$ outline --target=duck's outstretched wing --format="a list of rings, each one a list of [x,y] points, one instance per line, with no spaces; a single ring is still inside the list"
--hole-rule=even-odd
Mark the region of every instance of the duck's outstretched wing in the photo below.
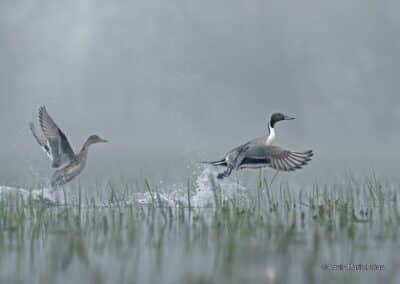
[[[44,106],[39,108],[39,121],[43,136],[42,137],[38,135],[38,131],[34,132],[34,136],[41,146],[44,142],[44,138],[46,141],[45,145],[47,145],[52,162],[52,167],[57,168],[73,160],[75,155],[64,133],[60,130],[56,124],[50,116]]]
[[[274,169],[281,171],[293,171],[301,168],[308,163],[311,159],[313,155],[313,150],[304,151],[304,152],[286,150],[277,146],[257,145],[259,146],[250,147],[245,154],[243,160],[240,161],[238,166],[241,168],[263,166],[268,166]]]
[[[53,158],[51,154],[49,146],[47,144],[47,140],[43,133],[42,134],[41,130],[36,129],[33,123],[31,121],[29,125],[29,126],[34,137],[38,143],[42,148],[45,153],[46,153],[50,160],[54,159]]]

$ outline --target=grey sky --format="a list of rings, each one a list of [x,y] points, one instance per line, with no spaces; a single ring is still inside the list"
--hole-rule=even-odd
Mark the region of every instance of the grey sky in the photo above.
[[[88,134],[97,133],[112,141],[103,151],[141,153],[153,149],[173,153],[197,151],[207,154],[222,151],[265,133],[267,117],[274,111],[282,111],[297,117],[296,121],[279,125],[278,143],[292,147],[329,149],[331,145],[350,146],[379,144],[396,145],[399,138],[400,106],[400,18],[398,1],[264,1],[207,0],[203,1],[85,1],[0,1],[0,123],[3,144],[12,146],[2,152],[19,151],[23,154],[36,147],[26,123],[35,118],[38,106],[44,104],[77,149]]]

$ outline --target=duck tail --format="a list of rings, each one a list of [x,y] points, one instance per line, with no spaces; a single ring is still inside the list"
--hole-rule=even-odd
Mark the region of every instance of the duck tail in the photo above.
[[[225,159],[223,158],[224,159],[213,161],[200,161],[200,163],[205,164],[210,164],[214,166],[225,166],[227,165]]]

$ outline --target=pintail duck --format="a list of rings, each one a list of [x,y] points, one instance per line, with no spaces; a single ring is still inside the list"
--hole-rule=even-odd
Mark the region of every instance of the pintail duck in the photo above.
[[[52,162],[51,166],[54,168],[58,168],[51,177],[50,183],[53,190],[67,183],[80,174],[85,167],[87,159],[88,151],[89,146],[96,143],[103,143],[108,142],[96,135],[92,135],[88,137],[81,150],[78,154],[75,154],[66,136],[56,124],[43,105],[39,110],[38,121],[39,119],[40,129],[35,128],[34,124],[30,122],[30,128],[34,137]]]
[[[225,166],[226,170],[216,176],[220,179],[229,176],[234,169],[236,170],[246,168],[258,168],[269,167],[279,171],[293,171],[297,169],[300,169],[310,161],[314,151],[310,150],[301,152],[288,150],[272,145],[276,137],[275,126],[278,121],[291,120],[296,119],[280,113],[274,113],[271,117],[268,126],[269,135],[252,140],[231,150],[220,160],[208,162],[203,162],[217,166]]]

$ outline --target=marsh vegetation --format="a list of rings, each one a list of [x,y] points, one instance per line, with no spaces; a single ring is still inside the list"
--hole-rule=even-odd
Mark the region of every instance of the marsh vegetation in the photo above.
[[[151,179],[143,178],[130,183],[122,178],[87,187],[76,183],[62,193],[62,202],[51,205],[40,200],[40,196],[27,189],[24,194],[10,191],[1,195],[0,206],[0,283],[63,283],[74,282],[109,283],[284,283],[289,281],[299,283],[334,283],[344,281],[357,283],[394,282],[399,281],[398,266],[400,262],[398,237],[400,221],[398,189],[399,185],[373,173],[360,177],[347,172],[342,175],[339,182],[324,184],[314,184],[309,187],[293,187],[289,181],[260,171],[253,187],[245,187],[234,180],[220,184],[211,169],[205,169],[196,180],[187,179],[186,186],[175,192],[167,192]],[[377,264],[384,270],[368,271],[338,271],[338,264]]]

